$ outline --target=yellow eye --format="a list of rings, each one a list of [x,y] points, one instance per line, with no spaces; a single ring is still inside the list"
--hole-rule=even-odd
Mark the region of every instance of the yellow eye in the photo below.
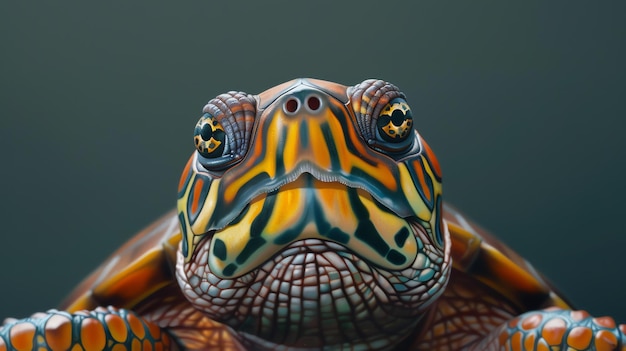
[[[398,143],[404,141],[412,134],[413,122],[412,114],[406,101],[402,98],[398,97],[398,98],[393,99],[386,104],[381,111],[377,121],[377,128],[378,134],[385,142]]]
[[[226,134],[221,124],[209,113],[205,113],[196,124],[194,132],[194,143],[199,153],[203,156],[209,158],[215,158],[223,156],[226,144]]]

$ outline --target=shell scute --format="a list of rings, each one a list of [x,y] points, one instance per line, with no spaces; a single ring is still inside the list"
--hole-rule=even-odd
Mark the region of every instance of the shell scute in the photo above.
[[[173,267],[175,263],[175,257],[181,237],[176,212],[171,211],[140,232],[114,253],[89,276],[66,298],[61,307],[71,312],[87,309],[93,309],[99,306],[114,305],[118,307],[130,308],[173,281]]]
[[[515,252],[489,233],[472,222],[452,206],[444,204],[444,217],[450,233],[452,245],[451,252],[454,269],[466,273],[497,291],[522,310],[530,310],[553,306],[569,309],[571,306],[542,275],[537,272],[533,266]]]

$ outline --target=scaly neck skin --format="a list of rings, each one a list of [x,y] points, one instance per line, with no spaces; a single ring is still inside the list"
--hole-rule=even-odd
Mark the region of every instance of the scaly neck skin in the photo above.
[[[205,312],[209,317],[232,327],[252,349],[272,349],[276,344],[293,350],[331,346],[335,349],[350,349],[360,344],[375,350],[391,350],[415,331],[417,324],[444,287],[450,271],[448,256],[429,245],[425,245],[412,266],[401,271],[387,272],[369,264],[338,244],[317,239],[307,239],[296,242],[257,269],[234,279],[223,279],[212,273],[207,263],[211,238],[207,237],[201,242],[192,260],[186,264],[182,254],[178,254],[177,277],[180,285],[187,298],[196,308]],[[426,235],[418,231],[417,235]]]

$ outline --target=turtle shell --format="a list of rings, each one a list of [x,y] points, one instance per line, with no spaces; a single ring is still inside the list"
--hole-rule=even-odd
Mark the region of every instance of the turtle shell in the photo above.
[[[391,277],[405,282],[432,281],[436,283],[419,301],[420,324],[404,324],[397,315],[407,309],[404,304],[386,315],[391,322],[403,324],[405,332],[415,330],[413,349],[434,349],[439,339],[453,340],[451,324],[476,327],[476,333],[465,333],[469,337],[487,332],[522,312],[553,306],[570,309],[569,303],[525,260],[452,207],[441,203],[441,179],[439,166],[431,150],[413,128],[413,119],[403,94],[394,85],[378,80],[368,80],[351,88],[328,82],[304,79],[285,83],[256,96],[232,91],[210,101],[196,127],[194,139],[198,153],[191,158],[179,184],[178,210],[166,214],[118,250],[76,289],[61,306],[70,312],[110,305],[130,309],[167,328],[177,328],[174,334],[186,333],[186,342],[202,331],[198,323],[217,325],[201,308],[207,305],[217,306],[206,293],[206,300],[188,301],[182,293],[193,289],[184,266],[194,264],[192,257],[210,249],[207,268],[219,278],[238,277],[281,255],[287,245],[310,245],[304,239],[331,241],[368,260],[386,273],[402,272],[410,263],[429,265],[433,261],[417,252],[421,243],[406,240],[410,230],[427,237],[443,265],[438,278],[432,279],[435,269],[422,269],[423,277],[415,275]],[[309,233],[310,216],[303,216],[306,205],[294,196],[315,202],[318,232]],[[347,189],[339,199],[331,196],[316,183],[325,180]],[[198,163],[206,170],[219,171],[232,166],[229,171],[214,179],[209,174],[188,171]],[[294,150],[276,166],[273,157],[284,153],[277,145]],[[290,223],[270,243],[269,236],[277,235],[270,223]],[[251,225],[259,217],[267,219],[252,230],[237,230],[238,225]],[[347,207],[360,214],[348,220],[338,214]],[[307,123],[300,130],[297,112],[304,108]],[[247,154],[253,130],[257,131],[253,150]],[[175,320],[171,315],[182,312],[193,317]],[[321,144],[327,139],[328,148],[310,146],[316,140]],[[428,232],[413,227],[418,221],[429,228]],[[209,242],[198,239],[208,232],[214,233]],[[360,315],[362,322],[371,322],[374,315]],[[260,210],[272,209],[272,216],[262,217]],[[357,240],[349,241],[344,231],[350,231]],[[336,321],[339,315],[330,315],[326,321]],[[316,158],[314,150],[328,150]],[[196,251],[199,242],[210,245]],[[224,289],[216,284],[213,291],[219,293]],[[341,317],[353,318],[347,309]],[[310,175],[300,175],[305,165]],[[179,325],[180,320],[190,321],[186,326]],[[270,178],[267,167],[277,174]],[[356,127],[345,129],[340,126],[350,124]],[[261,199],[248,206],[262,192]],[[379,235],[382,231],[396,235]],[[268,118],[277,113],[281,118]]]

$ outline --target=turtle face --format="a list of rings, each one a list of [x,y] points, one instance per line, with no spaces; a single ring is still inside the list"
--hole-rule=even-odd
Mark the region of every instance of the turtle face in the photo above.
[[[256,96],[233,92],[221,95],[210,101],[196,127],[194,139],[197,150],[188,162],[179,187],[178,211],[183,237],[177,272],[181,287],[191,303],[217,320],[228,324],[258,346],[280,344],[297,348],[378,343],[381,349],[393,347],[411,332],[428,306],[442,291],[449,273],[448,255],[449,245],[441,217],[441,176],[436,158],[414,127],[413,116],[404,95],[392,84],[371,79],[352,87],[310,79],[302,79],[283,84]]]

